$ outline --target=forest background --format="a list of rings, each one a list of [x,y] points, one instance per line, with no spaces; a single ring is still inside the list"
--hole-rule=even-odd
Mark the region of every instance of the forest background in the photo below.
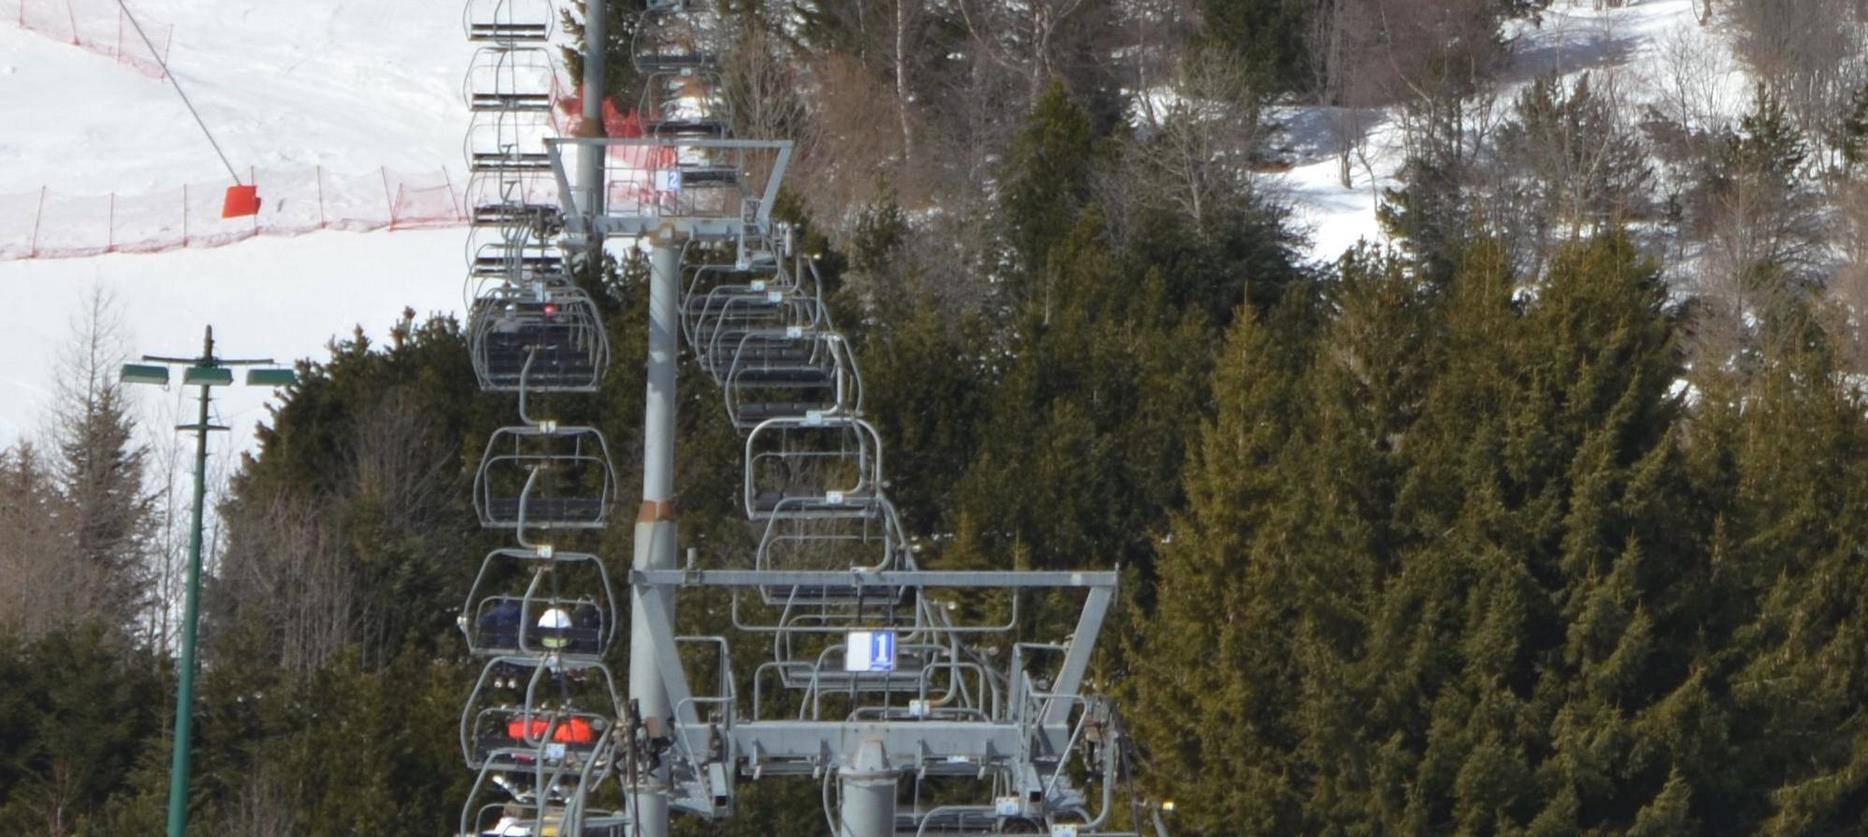
[[[1607,77],[1513,77],[1513,46],[1543,9],[1524,0],[722,0],[735,39],[725,75],[740,135],[793,138],[801,151],[782,214],[803,227],[863,361],[869,413],[886,435],[894,496],[931,567],[1123,568],[1125,597],[1094,676],[1120,698],[1143,754],[1143,791],[1176,800],[1175,833],[1844,834],[1868,821],[1868,410],[1868,334],[1868,8],[1849,0],[1720,0],[1702,8],[1757,82],[1742,113],[1727,119],[1692,82],[1704,57],[1678,50],[1673,84],[1636,92]],[[228,488],[206,608],[194,817],[200,834],[448,834],[471,780],[456,751],[458,712],[476,670],[453,624],[488,538],[476,528],[468,491],[481,444],[511,405],[478,393],[459,324],[405,314],[381,341],[358,333],[310,363]],[[50,441],[0,453],[0,817],[31,834],[156,834],[166,793],[175,552],[169,512],[117,384],[108,302],[100,299],[68,352],[70,390]],[[1394,247],[1360,246],[1321,266],[1300,258],[1302,234],[1269,181],[1285,160],[1290,104],[1317,105],[1347,184],[1366,166],[1370,108],[1396,114],[1404,160],[1379,214]],[[715,563],[748,548],[732,498],[740,446],[710,390],[685,393],[681,458],[684,538]],[[590,274],[619,354],[603,397],[565,407],[601,424],[634,486],[644,328],[641,264]],[[813,833],[821,827],[815,788],[760,787],[718,834]],[[616,3],[612,65],[625,67],[634,9]],[[620,567],[628,536],[616,531],[592,546]],[[632,102],[637,80],[622,72],[613,95]]]

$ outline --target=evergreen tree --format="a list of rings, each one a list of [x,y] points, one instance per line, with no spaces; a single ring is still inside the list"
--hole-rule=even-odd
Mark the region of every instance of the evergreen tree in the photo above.
[[[605,7],[608,14],[605,31],[605,96],[613,100],[619,112],[626,114],[638,107],[643,85],[635,66],[636,32],[646,1],[642,0],[608,0]],[[559,13],[565,45],[559,49],[575,93],[581,97],[584,83],[583,78],[586,5],[582,0],[570,0]]]
[[[8,733],[0,738],[0,815],[26,833],[53,835],[106,832],[93,823],[107,799],[122,787],[147,748],[168,753],[161,738],[166,692],[147,656],[127,646],[117,625],[95,620],[71,623],[23,645],[8,641],[0,650],[0,671],[8,674],[7,698],[0,700],[0,717]]]
[[[72,412],[76,422],[60,427],[61,488],[70,512],[78,564],[97,586],[97,600],[91,603],[89,613],[108,614],[126,623],[135,618],[145,595],[143,562],[154,522],[154,509],[143,485],[145,450],[133,437],[134,430],[120,386],[102,375],[94,383],[88,396]],[[74,583],[84,576],[74,573]]]
[[[1868,597],[1868,572],[1860,558],[1868,536],[1863,521],[1863,463],[1868,461],[1868,429],[1859,395],[1839,385],[1826,340],[1808,315],[1795,316],[1802,324],[1768,346],[1770,363],[1751,395],[1736,459],[1737,515],[1731,520],[1731,561],[1755,614],[1733,638],[1745,661],[1731,674],[1731,692],[1746,731],[1741,758],[1754,792],[1766,792],[1758,834],[1842,833],[1859,827],[1868,812],[1868,727],[1864,727],[1861,707],[1868,704],[1863,609]]]
[[[67,621],[73,579],[65,558],[71,554],[74,539],[68,523],[72,516],[58,487],[52,465],[31,443],[24,442],[0,452],[0,633],[29,638],[37,637]]]
[[[1232,321],[1210,382],[1214,411],[1188,450],[1185,474],[1186,510],[1174,516],[1157,562],[1158,579],[1154,611],[1145,618],[1136,647],[1127,655],[1134,663],[1127,714],[1149,755],[1145,780],[1156,794],[1177,800],[1176,829],[1196,834],[1299,832],[1304,794],[1281,757],[1297,736],[1287,715],[1298,689],[1288,656],[1290,577],[1278,568],[1247,557],[1256,539],[1277,537],[1269,528],[1271,504],[1288,485],[1276,465],[1297,424],[1298,378],[1290,353],[1279,346],[1277,333],[1246,308]]]
[[[1466,199],[1468,163],[1464,146],[1463,102],[1457,99],[1414,102],[1419,136],[1395,178],[1403,185],[1384,189],[1376,218],[1388,235],[1398,240],[1414,258],[1417,268],[1428,276],[1441,280],[1451,275],[1461,254],[1468,248],[1474,215]]]
[[[970,515],[996,548],[1028,547],[1035,567],[1052,567],[1147,563],[1151,535],[1179,494],[1174,463],[1181,461],[1184,417],[1198,412],[1200,382],[1208,358],[1206,325],[1197,312],[1182,315],[1166,304],[1165,281],[1157,271],[1138,278],[1121,276],[1104,238],[1100,214],[1091,208],[1067,240],[1053,247],[1050,264],[1021,314],[1001,384],[991,392],[991,413],[979,424],[979,452],[956,489],[955,510]]]
[[[1316,4],[1289,0],[1197,0],[1204,25],[1202,36],[1237,56],[1246,65],[1260,87],[1268,91],[1292,91],[1302,89],[1310,76],[1313,51],[1309,39]]]
[[[1094,161],[1093,135],[1088,114],[1074,102],[1061,82],[1053,81],[1043,90],[1009,152],[1002,178],[1001,211],[1015,263],[1009,297],[1011,305],[1022,305],[1043,292],[1036,286],[1049,268],[1053,250],[1069,236],[1087,198],[1089,179]]]
[[[57,480],[65,515],[59,523],[70,533],[72,551],[64,568],[66,581],[60,603],[71,621],[105,619],[132,631],[146,601],[147,552],[156,521],[152,500],[143,483],[146,451],[134,438],[135,428],[121,384],[117,380],[119,362],[123,359],[115,303],[101,292],[93,292],[74,327],[71,341],[60,354],[59,402],[52,412],[50,433],[57,452]]]

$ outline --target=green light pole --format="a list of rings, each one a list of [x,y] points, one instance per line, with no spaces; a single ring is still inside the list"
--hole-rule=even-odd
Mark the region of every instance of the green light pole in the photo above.
[[[168,385],[171,374],[167,364],[184,364],[182,385],[200,387],[198,423],[178,426],[178,430],[195,432],[197,438],[182,640],[167,823],[167,837],[181,837],[185,834],[190,771],[198,606],[202,556],[208,432],[229,428],[209,424],[210,391],[213,386],[230,386],[235,382],[231,365],[273,365],[272,359],[231,360],[215,357],[211,325],[206,329],[202,354],[194,359],[145,355],[143,364],[124,364],[121,376],[123,383]],[[294,370],[281,368],[261,369],[248,369],[245,384],[261,386],[287,386],[295,380]]]

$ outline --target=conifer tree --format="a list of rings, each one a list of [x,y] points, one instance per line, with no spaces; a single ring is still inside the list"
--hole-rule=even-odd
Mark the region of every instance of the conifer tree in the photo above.
[[[1165,303],[1165,280],[1157,273],[1137,278],[1122,276],[1105,240],[1099,211],[1087,210],[1068,239],[1055,246],[1049,267],[1020,315],[1001,383],[990,393],[990,415],[978,426],[979,453],[956,488],[955,511],[969,513],[1000,549],[1021,541],[1039,568],[1147,562],[1151,534],[1180,493],[1173,465],[1182,458],[1184,417],[1198,410],[1200,383],[1208,360],[1207,329],[1197,312],[1181,315]]]
[[[1193,834],[1292,833],[1299,830],[1303,793],[1285,768],[1280,750],[1291,745],[1296,734],[1286,716],[1298,689],[1287,656],[1289,575],[1248,557],[1255,539],[1275,536],[1267,530],[1271,503],[1286,486],[1276,466],[1296,423],[1298,380],[1274,334],[1251,310],[1243,308],[1228,331],[1211,382],[1214,413],[1188,448],[1185,473],[1186,511],[1175,514],[1157,564],[1156,608],[1144,621],[1130,685],[1134,699],[1126,711],[1149,754],[1150,770],[1145,779],[1158,794],[1181,801],[1175,827]]]
[[[1785,318],[1802,324],[1770,342],[1767,367],[1750,398],[1736,469],[1739,516],[1733,522],[1733,562],[1756,611],[1734,638],[1746,661],[1732,673],[1731,691],[1749,734],[1744,751],[1745,773],[1760,780],[1754,787],[1768,794],[1758,832],[1773,834],[1841,833],[1858,827],[1868,815],[1868,732],[1860,708],[1868,703],[1868,669],[1864,669],[1863,649],[1868,647],[1863,604],[1868,601],[1868,570],[1861,558],[1868,536],[1863,462],[1868,462],[1868,429],[1860,396],[1838,384],[1827,343],[1808,314],[1791,312]]]
[[[635,68],[635,33],[645,2],[641,0],[609,0],[605,6],[609,16],[606,22],[605,79],[606,96],[613,99],[620,112],[626,113],[637,107],[642,81]],[[587,9],[583,0],[570,0],[559,13],[565,44],[560,50],[565,67],[575,91],[580,95],[583,89],[583,47]]]
[[[1009,300],[1016,305],[1039,292],[1032,287],[1047,268],[1053,248],[1065,242],[1086,201],[1093,156],[1093,134],[1088,114],[1073,101],[1061,81],[1051,81],[1034,104],[1012,146],[1005,165],[1001,203],[1008,243],[1018,263],[1013,274],[1018,278]]]

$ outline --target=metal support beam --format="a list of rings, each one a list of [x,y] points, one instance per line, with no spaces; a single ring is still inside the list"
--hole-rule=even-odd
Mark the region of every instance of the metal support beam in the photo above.
[[[889,769],[882,738],[867,735],[861,741],[849,767],[838,772],[841,799],[837,837],[894,837],[898,773]]]
[[[1091,589],[1080,616],[1076,629],[1070,638],[1069,649],[1052,689],[1054,695],[1081,695],[1080,687],[1089,665],[1097,637],[1111,601],[1112,593],[1110,588]],[[1053,697],[1048,700],[1042,720],[1047,725],[1064,723],[1075,703],[1060,697]]]
[[[607,60],[606,51],[608,14],[606,0],[586,0],[584,43],[581,136],[599,140],[606,135],[603,117],[603,103],[607,86]],[[599,147],[584,146],[580,151],[578,162],[579,207],[595,216],[602,212],[605,151]],[[587,256],[594,261],[600,257],[603,237],[601,229],[590,230],[584,241]]]
[[[645,403],[642,511],[636,523],[633,563],[636,572],[673,569],[679,528],[674,520],[673,471],[675,435],[676,353],[678,349],[678,277],[680,254],[678,243],[665,235],[651,239],[650,318],[647,387]],[[669,719],[673,711],[658,660],[657,638],[672,640],[673,591],[632,585],[632,632],[628,692],[643,719]],[[669,769],[665,763],[645,778],[633,797],[641,831],[631,837],[667,837],[669,825]],[[657,599],[652,609],[644,600],[649,595]]]

